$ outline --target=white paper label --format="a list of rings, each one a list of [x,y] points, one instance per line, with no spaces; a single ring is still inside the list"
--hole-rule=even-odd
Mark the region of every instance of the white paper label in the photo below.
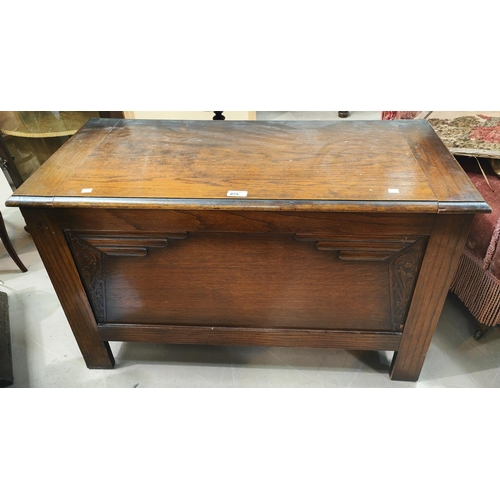
[[[230,197],[245,197],[248,195],[248,191],[239,191],[231,190],[227,192],[227,196]]]
[[[85,188],[81,190],[81,193],[91,193],[93,190],[93,188]]]
[[[389,188],[388,191],[390,193],[400,193],[399,189],[393,189]]]

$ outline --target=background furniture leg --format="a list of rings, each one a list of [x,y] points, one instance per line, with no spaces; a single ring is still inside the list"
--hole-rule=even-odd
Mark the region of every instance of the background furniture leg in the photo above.
[[[494,328],[494,326],[491,326],[483,324],[478,322],[477,328],[473,336],[475,340],[479,340],[485,338]]]
[[[8,297],[6,293],[0,291],[0,387],[7,387],[13,385],[13,374],[11,350],[10,327],[8,305]]]
[[[12,157],[9,152],[5,143],[2,138],[0,133],[0,164],[3,171],[10,185],[12,190],[14,190],[21,186],[23,180]]]
[[[28,271],[20,259],[13,247],[7,232],[2,214],[0,212],[0,236],[3,243],[7,251],[16,264],[23,273]]]

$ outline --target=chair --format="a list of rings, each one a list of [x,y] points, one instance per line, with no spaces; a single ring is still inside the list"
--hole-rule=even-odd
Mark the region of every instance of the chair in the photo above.
[[[473,157],[466,157],[456,156],[457,160],[492,209],[491,214],[476,214],[451,288],[477,321],[478,326],[474,335],[476,339],[483,337],[496,325],[500,323],[500,179],[493,171],[491,166],[485,158],[477,159]]]
[[[0,162],[12,189],[19,187],[22,183],[22,179],[18,171],[13,159],[10,155],[1,137],[0,138]],[[4,221],[3,216],[0,211],[0,237],[8,253],[22,272],[27,272],[27,268],[23,264],[12,245],[11,241],[8,235]]]

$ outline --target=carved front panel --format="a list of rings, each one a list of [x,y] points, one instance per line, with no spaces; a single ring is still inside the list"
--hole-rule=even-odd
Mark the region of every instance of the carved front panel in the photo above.
[[[195,232],[166,234],[142,234],[118,235],[73,231],[67,233],[67,238],[97,320],[101,323],[286,328],[331,329],[365,331],[400,331],[405,318],[425,246],[425,239],[403,240],[338,240],[306,234]]]

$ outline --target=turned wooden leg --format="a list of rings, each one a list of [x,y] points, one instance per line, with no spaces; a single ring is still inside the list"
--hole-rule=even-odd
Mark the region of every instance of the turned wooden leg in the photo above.
[[[84,287],[62,230],[58,224],[51,209],[39,210],[26,208],[22,211],[42,260],[50,278],[88,368],[114,368],[114,358],[107,341],[102,341],[95,317],[88,300]]]
[[[16,264],[23,273],[28,271],[20,259],[12,245],[11,241],[8,235],[2,214],[0,212],[0,236],[3,243],[7,251]]]
[[[214,111],[214,117],[211,119],[216,120],[225,120],[225,118],[223,114],[223,111]]]
[[[403,331],[399,348],[393,358],[390,375],[393,380],[417,381],[419,376],[433,335],[439,319],[464,246],[466,241],[473,215],[438,215],[431,234],[421,268],[406,322]]]

